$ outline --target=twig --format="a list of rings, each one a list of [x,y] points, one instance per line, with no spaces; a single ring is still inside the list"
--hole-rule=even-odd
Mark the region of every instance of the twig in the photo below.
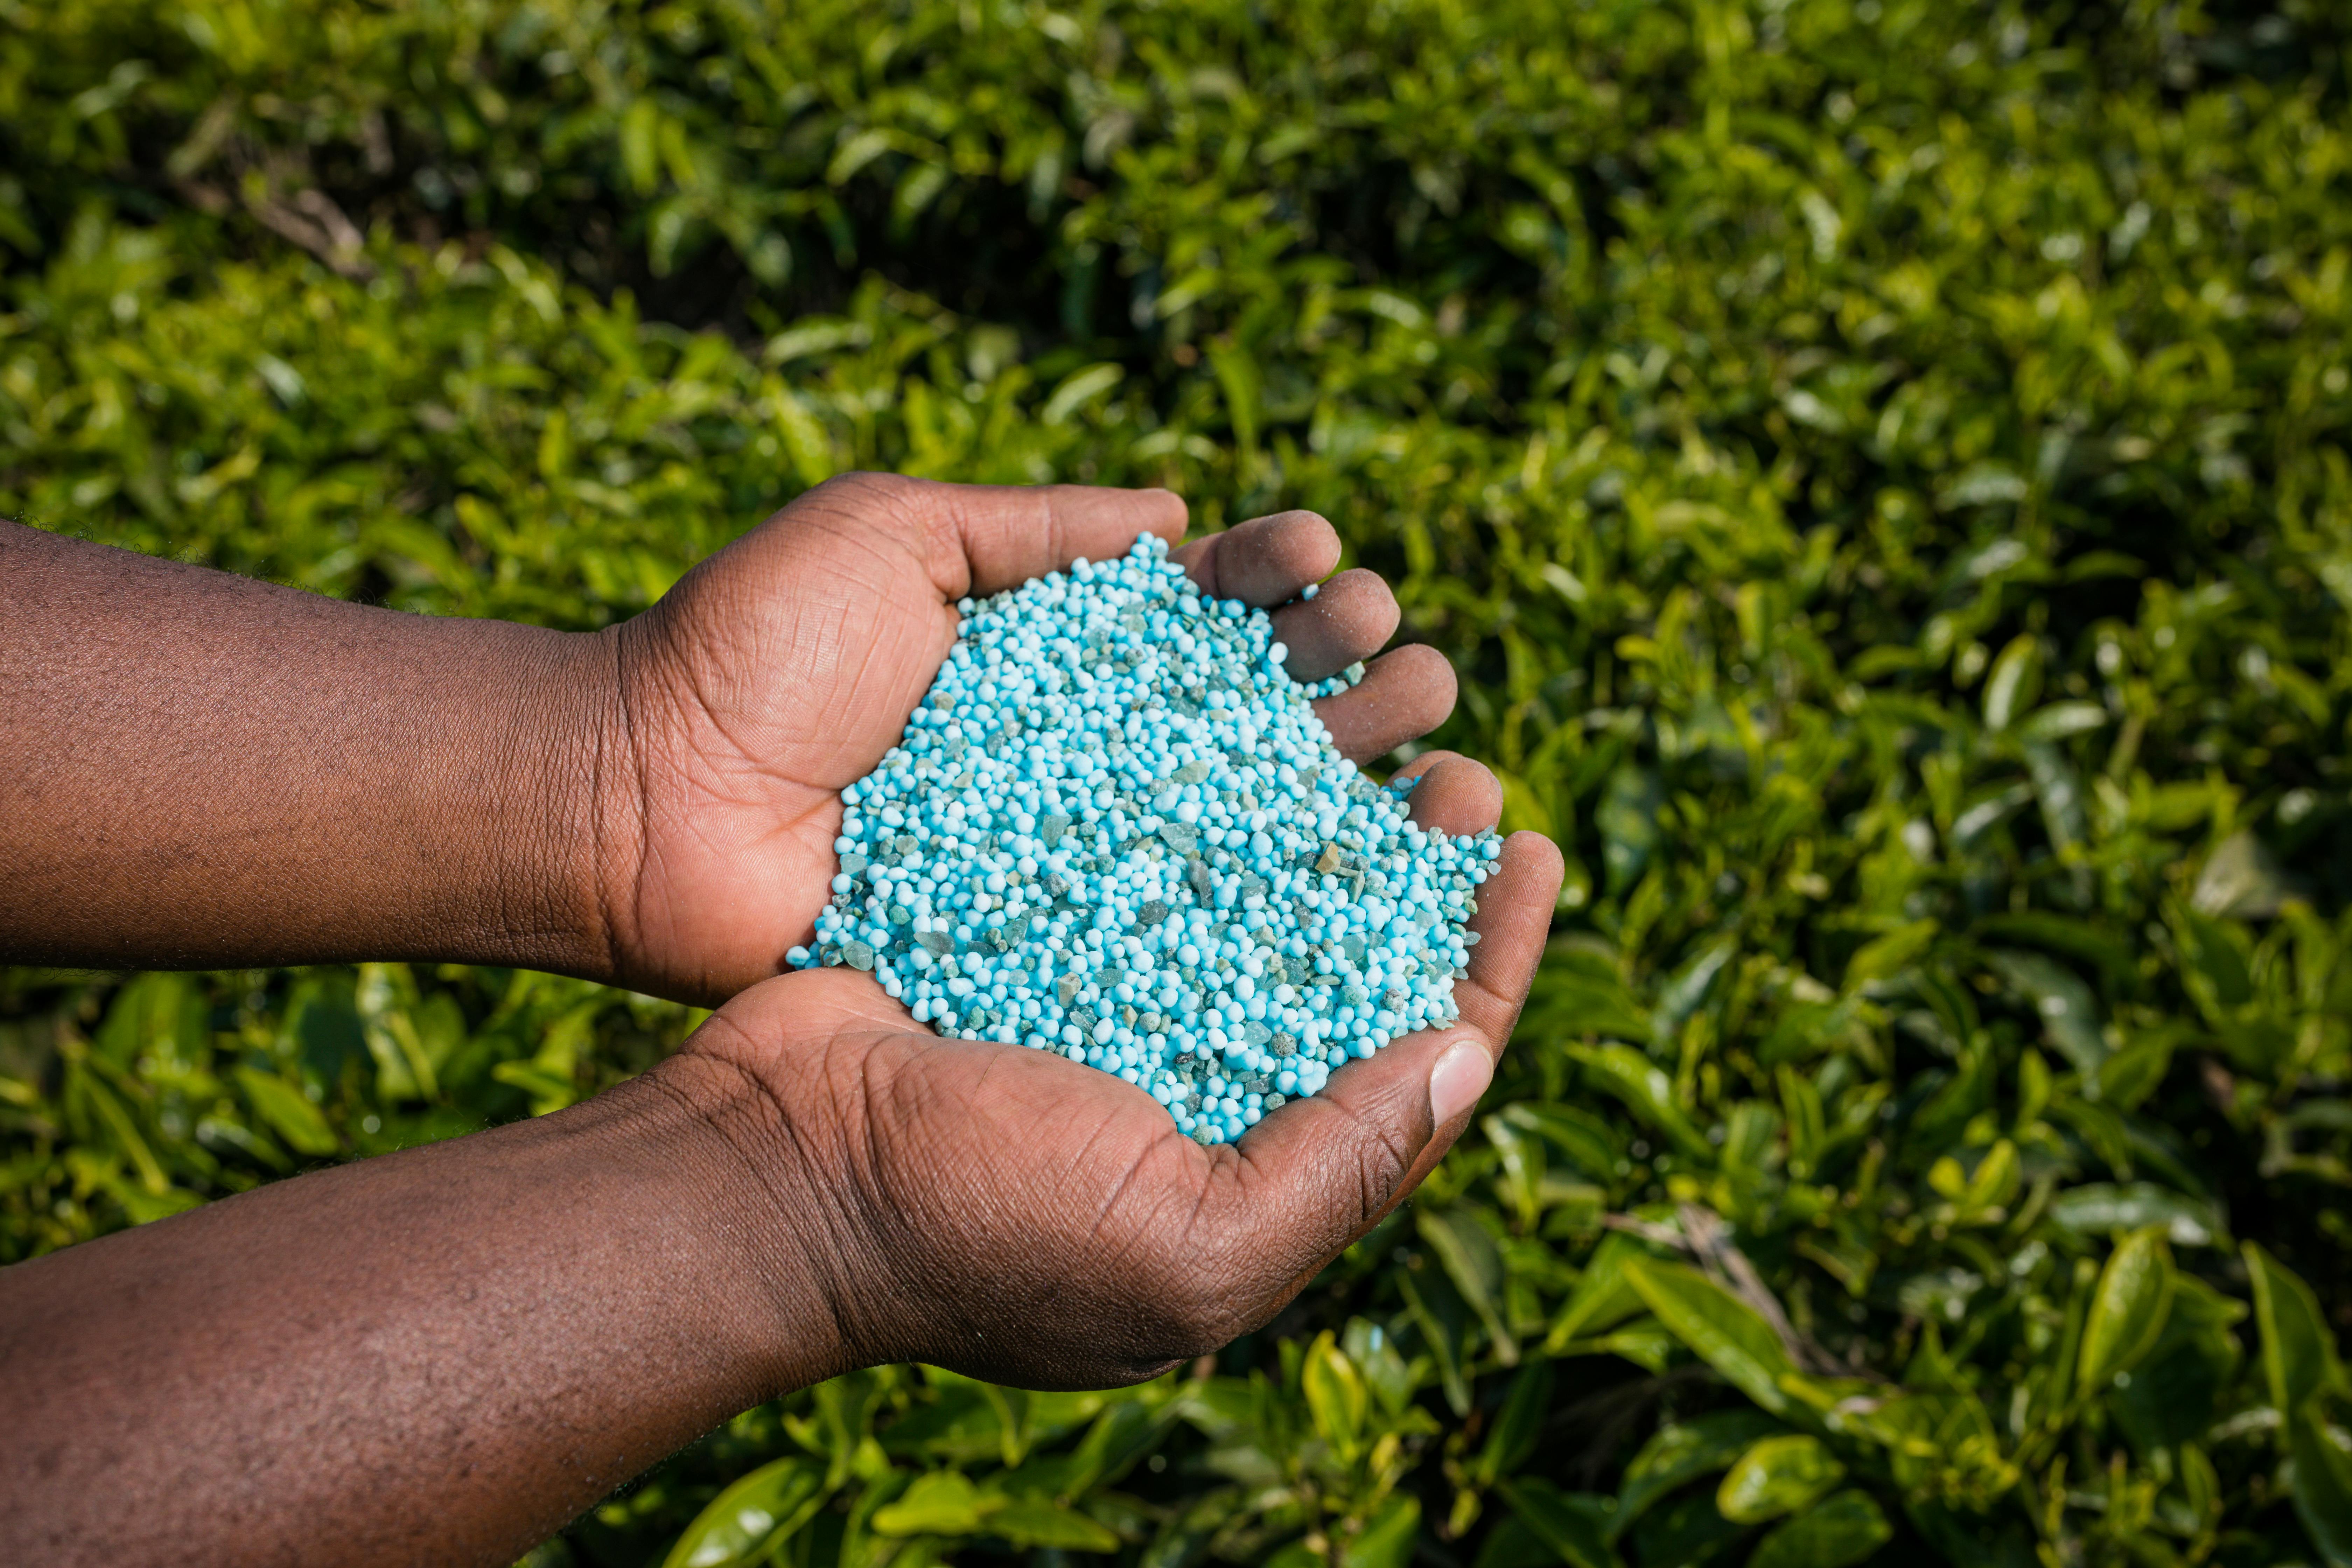
[[[248,198],[247,206],[258,222],[310,252],[343,277],[362,282],[373,279],[377,270],[363,258],[364,237],[330,196],[313,187],[304,189],[294,195],[290,207],[268,195]]]

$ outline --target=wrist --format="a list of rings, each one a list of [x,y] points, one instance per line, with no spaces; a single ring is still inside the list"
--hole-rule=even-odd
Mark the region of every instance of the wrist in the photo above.
[[[675,1117],[663,1119],[706,1228],[730,1257],[727,1321],[713,1331],[733,1336],[769,1396],[810,1385],[878,1359],[865,1350],[843,1287],[845,1226],[829,1200],[834,1187],[810,1170],[814,1142],[793,1121],[771,1083],[727,1050],[698,1048],[698,1040],[628,1085],[656,1091]]]
[[[566,973],[606,983],[630,984],[623,891],[635,878],[640,775],[626,761],[628,740],[612,637],[478,622],[481,662],[509,693],[499,723],[489,726],[469,809],[454,813],[450,826],[478,824],[475,856],[487,885],[478,892],[491,911],[482,951],[451,956]]]

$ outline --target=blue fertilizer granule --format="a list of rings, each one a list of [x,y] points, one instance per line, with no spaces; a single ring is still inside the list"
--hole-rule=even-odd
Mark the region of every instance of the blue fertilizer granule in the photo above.
[[[1149,534],[1120,561],[1075,565],[985,600],[961,600],[960,637],[898,747],[844,792],[839,867],[812,947],[792,950],[793,967],[842,964],[867,972],[941,1034],[1050,1049],[1118,1075],[1166,1106],[1181,1130],[1205,1144],[1232,1140],[1289,1096],[1315,1094],[1337,1065],[1458,1016],[1451,993],[1476,936],[1463,930],[1500,840],[1424,832],[1407,819],[1408,784],[1377,786],[1338,753],[1310,702],[1360,680],[1360,667],[1313,686],[1292,680],[1265,612],[1203,597]]]

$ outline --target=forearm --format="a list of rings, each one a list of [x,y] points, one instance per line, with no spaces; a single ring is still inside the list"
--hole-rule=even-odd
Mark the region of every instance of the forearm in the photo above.
[[[843,1368],[830,1312],[767,1184],[714,1124],[709,1066],[685,1058],[586,1104],[536,1121],[299,1178],[0,1272],[0,1561],[46,1563],[506,1563],[634,1474],[740,1409]]]
[[[200,967],[398,957],[505,963],[602,976],[611,964],[606,916],[596,890],[610,827],[596,812],[604,738],[614,732],[611,641],[488,621],[425,617],[351,604],[0,523],[0,957],[106,967]]]

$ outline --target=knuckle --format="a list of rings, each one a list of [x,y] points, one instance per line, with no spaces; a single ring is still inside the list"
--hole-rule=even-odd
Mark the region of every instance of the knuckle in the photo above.
[[[1384,1210],[1412,1165],[1413,1152],[1393,1127],[1362,1121],[1355,1142],[1356,1211],[1349,1228],[1351,1235]]]

